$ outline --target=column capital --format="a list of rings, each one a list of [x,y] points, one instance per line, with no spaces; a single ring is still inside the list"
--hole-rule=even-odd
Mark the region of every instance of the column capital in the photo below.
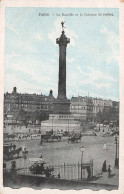
[[[62,31],[62,33],[59,39],[58,37],[56,40],[56,44],[59,44],[60,46],[63,45],[67,46],[68,43],[70,43],[70,38],[67,38],[64,31]]]

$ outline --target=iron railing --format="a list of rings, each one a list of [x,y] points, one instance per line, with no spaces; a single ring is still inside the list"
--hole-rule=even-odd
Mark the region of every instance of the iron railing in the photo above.
[[[91,176],[90,176],[92,179],[93,175],[93,160],[88,161],[90,162],[84,163],[81,165],[81,163],[67,164],[63,163],[65,164],[51,165],[46,166],[49,168],[53,168],[54,170],[52,175],[51,178],[58,178],[66,180],[81,180],[81,176],[83,180],[87,179],[88,173],[87,175],[87,170],[86,170],[88,166],[90,167],[91,171]],[[29,169],[29,164],[26,164],[24,168],[16,169],[15,172],[16,174],[21,175],[27,175],[32,176],[45,177],[45,175],[41,174],[32,173]],[[4,172],[11,172],[11,169],[4,169]],[[81,175],[82,172],[82,177]],[[82,171],[81,169],[82,167]],[[59,175],[61,176],[58,176]]]

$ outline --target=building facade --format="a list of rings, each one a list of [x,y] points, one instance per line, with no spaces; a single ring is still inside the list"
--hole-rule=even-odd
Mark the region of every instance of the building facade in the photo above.
[[[4,120],[9,123],[13,123],[17,122],[22,121],[27,118],[27,122],[30,121],[36,120],[36,115],[39,114],[45,115],[46,114],[48,115],[53,112],[53,103],[55,102],[55,98],[53,97],[53,93],[51,89],[50,92],[48,96],[35,94],[29,94],[25,93],[25,94],[18,93],[16,87],[14,87],[12,93],[8,93],[4,94]]]
[[[23,93],[25,94],[18,93],[16,87],[14,87],[12,93],[8,93],[8,92],[4,94],[4,121],[7,123],[17,123],[26,120],[27,123],[31,123],[36,121],[37,120],[45,120],[49,118],[53,117],[54,113],[56,98],[54,98],[52,90],[50,90],[50,92],[48,96],[35,94],[31,94]],[[105,100],[101,98],[95,98],[84,96],[86,97],[79,96],[77,97],[72,97],[70,101],[70,111],[71,115],[66,115],[64,113],[64,118],[67,116],[67,118],[65,119],[71,118],[79,120],[91,121],[94,120],[98,112],[112,108],[116,115],[119,115],[119,102],[114,101],[110,100]],[[60,113],[60,118],[61,120],[62,116]]]
[[[83,120],[90,121],[95,120],[96,117],[98,112],[102,112],[104,110],[102,109],[109,110],[111,108],[112,108],[116,109],[116,113],[118,109],[119,111],[119,102],[112,101],[111,99],[109,100],[105,100],[101,98],[97,98],[87,97],[88,96],[84,97],[79,96],[77,97],[72,97],[70,102],[71,102],[70,106],[70,110],[71,114],[75,117],[73,118]]]
[[[111,98],[110,100],[105,100],[101,98],[92,98],[93,102],[93,117],[96,117],[96,115],[98,112],[102,112],[103,110],[103,108],[108,109],[113,106]]]
[[[85,120],[88,121],[92,121],[93,119],[93,103],[92,98],[88,97],[83,97],[79,96],[77,97],[72,97],[71,101],[70,110],[71,114],[73,115],[75,119]]]

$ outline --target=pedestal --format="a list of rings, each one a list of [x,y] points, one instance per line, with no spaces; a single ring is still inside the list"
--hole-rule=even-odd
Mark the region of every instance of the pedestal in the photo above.
[[[57,99],[57,100],[54,104],[54,112],[53,110],[54,114],[70,114],[70,100],[64,99]]]

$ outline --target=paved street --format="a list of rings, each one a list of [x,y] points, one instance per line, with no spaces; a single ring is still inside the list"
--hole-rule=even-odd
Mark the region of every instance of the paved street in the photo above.
[[[97,181],[95,178],[94,182],[107,184],[111,184],[118,185],[118,169],[114,169],[115,155],[115,143],[114,138],[113,136],[109,136],[103,137],[102,134],[102,126],[101,128],[101,132],[97,133],[97,136],[83,136],[80,143],[69,143],[65,140],[61,142],[45,143],[43,143],[42,147],[40,144],[40,140],[17,141],[15,143],[17,147],[26,147],[28,151],[28,156],[26,162],[28,165],[29,163],[29,158],[35,158],[39,157],[43,155],[44,160],[50,164],[63,164],[64,162],[67,164],[77,163],[81,161],[81,154],[80,147],[83,146],[85,147],[85,151],[83,155],[83,162],[87,162],[91,159],[93,159],[94,167],[94,174],[97,178]],[[107,172],[105,173],[101,173],[102,171],[102,166],[105,159],[107,163],[107,168],[109,164],[112,166],[112,171],[113,177],[109,178]],[[22,158],[21,158],[16,160],[17,164],[17,168],[19,168],[24,167],[25,163],[24,159]],[[104,143],[108,144],[107,145],[107,149],[105,151],[103,148]],[[8,169],[11,165],[11,163],[9,162],[7,162]],[[106,132],[107,128],[104,128],[104,132]]]

